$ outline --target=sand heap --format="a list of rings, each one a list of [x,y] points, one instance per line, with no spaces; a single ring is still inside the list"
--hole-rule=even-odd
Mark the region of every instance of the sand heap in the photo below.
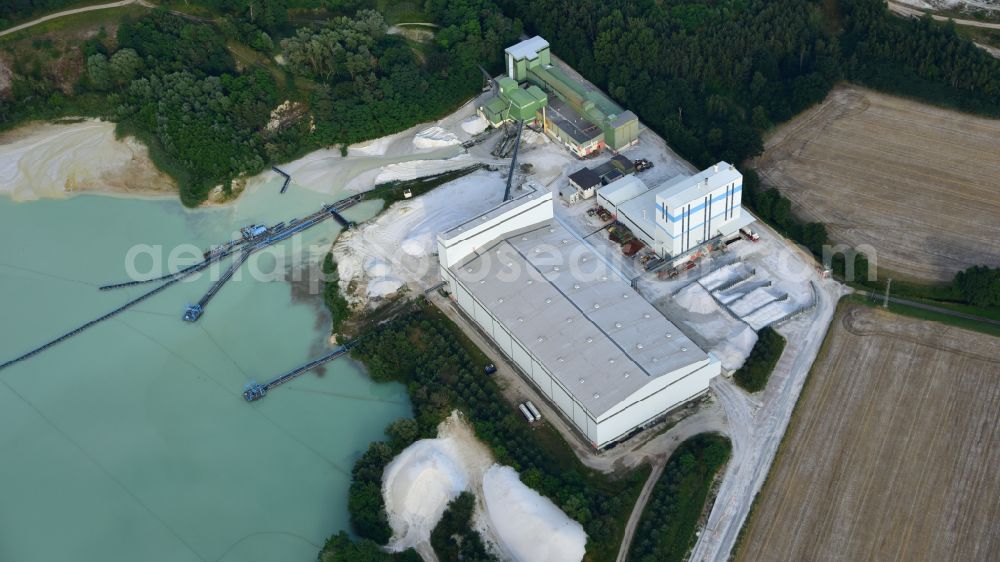
[[[395,533],[388,546],[393,552],[426,545],[448,502],[464,490],[471,490],[477,497],[476,526],[486,542],[505,559],[524,561],[580,562],[585,552],[586,536],[581,526],[569,518],[550,501],[521,483],[516,472],[512,468],[495,464],[489,451],[475,436],[468,424],[455,412],[438,427],[438,438],[417,441],[402,452],[386,467],[383,478],[383,493],[390,525]]]
[[[494,465],[485,474],[483,480],[483,492],[489,523],[506,554],[516,562],[544,561],[549,562],[579,562],[585,554],[586,535],[581,525],[567,516],[553,503],[522,483],[513,467]]]
[[[461,129],[470,135],[476,135],[484,132],[490,123],[480,115],[472,115],[461,122]]]
[[[172,192],[175,188],[171,180],[155,168],[149,159],[147,148],[131,136],[118,141],[115,137],[113,123],[91,120],[83,120],[75,123],[30,125],[4,135],[0,142],[0,194],[7,194],[15,200],[32,200],[44,197],[63,197],[80,191],[109,192]]]
[[[691,283],[675,295],[674,300],[678,305],[694,313],[703,314],[713,313],[718,311],[718,306],[708,291],[698,283]]]
[[[710,350],[720,361],[723,368],[729,371],[735,371],[741,367],[752,350],[758,338],[757,334],[750,326],[740,323],[732,329],[729,335]]]
[[[430,534],[439,521],[448,503],[469,486],[469,475],[460,461],[460,454],[453,439],[439,439],[420,440],[406,449],[387,466],[384,473],[384,493],[386,508],[394,535],[389,547],[394,550],[404,550],[429,539]]]
[[[353,300],[383,297],[396,292],[406,283],[419,281],[437,273],[437,262],[431,255],[436,249],[436,237],[438,233],[477,215],[499,203],[503,197],[504,179],[495,173],[480,171],[441,186],[420,197],[397,202],[375,219],[341,235],[333,249],[341,280],[341,287],[356,287],[357,293],[346,295]]]
[[[438,148],[460,144],[459,140],[455,134],[439,126],[434,126],[419,132],[414,136],[413,143],[414,147],[420,149],[431,149]]]

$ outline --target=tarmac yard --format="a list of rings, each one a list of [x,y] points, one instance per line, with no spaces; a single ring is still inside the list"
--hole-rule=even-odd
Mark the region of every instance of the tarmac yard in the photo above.
[[[822,104],[792,120],[767,140],[765,153],[757,164],[765,184],[776,187],[792,201],[793,211],[809,220],[826,223],[831,240],[853,246],[868,244],[877,251],[877,266],[912,281],[949,282],[957,271],[979,264],[995,266],[1000,263],[1000,121],[975,117],[853,87],[836,88]]]
[[[836,560],[853,561],[892,561],[991,560],[1000,550],[1000,428],[996,417],[1000,407],[1000,339],[852,304],[843,303],[837,312],[828,338],[817,359],[735,557],[736,561]]]

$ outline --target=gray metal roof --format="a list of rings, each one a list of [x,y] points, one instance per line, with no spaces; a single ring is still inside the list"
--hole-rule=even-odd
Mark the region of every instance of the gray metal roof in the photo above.
[[[560,129],[573,138],[579,144],[586,144],[603,135],[603,130],[588,120],[575,109],[557,96],[550,96],[545,116]]]
[[[549,47],[549,43],[540,36],[535,36],[529,39],[524,40],[504,50],[505,52],[513,56],[515,60],[520,60],[525,58],[532,59],[536,57],[539,51]]]
[[[631,121],[637,121],[638,119],[636,115],[630,110],[627,110],[611,118],[611,127],[617,128]]]
[[[733,166],[721,160],[718,164],[680,181],[674,178],[661,186],[659,197],[666,200],[668,207],[672,208],[686,204],[694,199],[707,194],[731,182],[739,180],[743,177]]]
[[[641,179],[634,175],[629,175],[612,182],[598,190],[598,194],[607,200],[616,207],[631,199],[650,191],[650,189]]]
[[[529,200],[536,199],[545,195],[534,183],[528,182],[522,186],[512,189],[513,198],[501,203],[481,214],[465,221],[439,234],[440,240],[449,241],[462,235],[467,231],[481,224],[498,217],[511,210],[519,207]]]
[[[587,245],[555,220],[534,229],[500,240],[492,246],[452,267],[452,273],[559,381],[590,414],[596,419],[656,378],[672,374],[675,379],[684,375],[677,370],[708,360],[708,356],[635,291]]]

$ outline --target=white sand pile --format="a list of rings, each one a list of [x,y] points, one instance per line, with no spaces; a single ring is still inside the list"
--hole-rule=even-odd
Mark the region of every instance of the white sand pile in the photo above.
[[[366,289],[366,296],[370,298],[382,298],[393,295],[399,291],[405,285],[404,281],[394,276],[389,275],[370,280]]]
[[[62,197],[81,191],[152,193],[171,192],[175,189],[171,180],[152,165],[145,146],[130,136],[120,141],[114,137],[114,124],[95,120],[84,120],[78,123],[62,124],[35,124],[13,131],[0,138],[0,194],[7,194],[15,200],[33,200],[43,197]]]
[[[488,519],[506,554],[516,562],[544,561],[549,562],[579,562],[585,554],[586,535],[581,525],[568,517],[549,500],[523,484],[514,470],[510,467],[495,465],[485,473],[483,480],[483,491]]]
[[[473,159],[465,154],[442,160],[415,160],[391,164],[384,166],[375,179],[374,183],[382,183],[395,180],[410,180],[425,176],[434,175],[463,168],[474,163]]]
[[[707,290],[698,283],[691,283],[674,296],[674,302],[680,306],[694,313],[703,314],[713,313],[719,311],[719,307]]]
[[[755,331],[742,323],[735,327],[729,336],[710,349],[711,353],[719,359],[724,369],[734,371],[742,366],[758,338]]]
[[[415,148],[422,149],[429,149],[438,148],[460,144],[459,140],[455,134],[439,126],[434,126],[419,132],[413,137],[413,144]]]
[[[366,260],[364,268],[365,268],[365,274],[373,278],[385,276],[391,273],[391,266],[383,259],[376,257],[371,257]]]
[[[390,135],[348,146],[348,155],[373,156],[377,156],[385,154],[389,146],[397,137],[397,135]]]
[[[545,144],[548,142],[548,138],[543,133],[539,133],[529,129],[522,130],[522,143],[530,145],[536,145]]]
[[[481,116],[477,114],[467,118],[461,122],[461,126],[462,130],[471,135],[476,135],[485,131],[489,124],[489,122]]]
[[[342,234],[333,248],[334,258],[337,262],[342,287],[354,286],[357,293],[346,296],[354,302],[358,302],[362,296],[375,297],[391,294],[401,288],[404,283],[413,283],[417,286],[437,273],[437,263],[432,254],[436,249],[436,235],[498,204],[503,197],[504,179],[496,173],[480,171],[443,185],[422,196],[396,203],[376,218]]]
[[[427,541],[448,503],[462,491],[481,488],[482,474],[494,463],[488,449],[476,439],[471,429],[454,411],[438,428],[438,438],[420,440],[405,449],[386,467],[383,476],[383,490],[389,522],[395,534],[389,544],[390,550],[401,551]]]
[[[459,456],[454,443],[448,439],[424,439],[408,447],[386,467],[383,477],[383,492],[390,524],[394,533],[391,548],[395,550],[403,550],[427,540],[440,518],[448,503],[469,486],[469,478],[460,462],[456,460]]]

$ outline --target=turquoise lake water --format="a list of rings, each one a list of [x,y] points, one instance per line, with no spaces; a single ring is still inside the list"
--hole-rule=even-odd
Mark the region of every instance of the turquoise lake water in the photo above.
[[[180,321],[186,303],[197,301],[211,282],[207,275],[173,286],[146,301],[26,361],[0,371],[0,562],[92,561],[203,561],[280,562],[313,561],[326,536],[348,527],[346,505],[350,468],[371,440],[381,438],[386,423],[411,413],[404,387],[394,384],[375,384],[348,358],[332,362],[320,374],[308,373],[252,404],[242,400],[243,385],[252,380],[264,381],[327,350],[329,324],[320,297],[289,281],[282,266],[276,279],[251,279],[248,268],[270,270],[288,248],[316,246],[317,250],[297,252],[296,258],[317,261],[338,232],[337,224],[329,220],[293,241],[253,257],[211,302],[195,325]],[[20,204],[0,197],[0,360],[4,362],[141,294],[154,285],[99,293],[97,286],[126,279],[125,257],[135,244],[162,245],[166,251],[186,243],[203,249],[232,238],[238,228],[252,222],[271,224],[310,213],[331,200],[300,189],[279,197],[276,180],[244,196],[234,205],[206,210],[186,211],[175,200],[147,200],[92,196]],[[377,212],[378,204],[363,204],[350,210],[347,217],[361,221]]]

